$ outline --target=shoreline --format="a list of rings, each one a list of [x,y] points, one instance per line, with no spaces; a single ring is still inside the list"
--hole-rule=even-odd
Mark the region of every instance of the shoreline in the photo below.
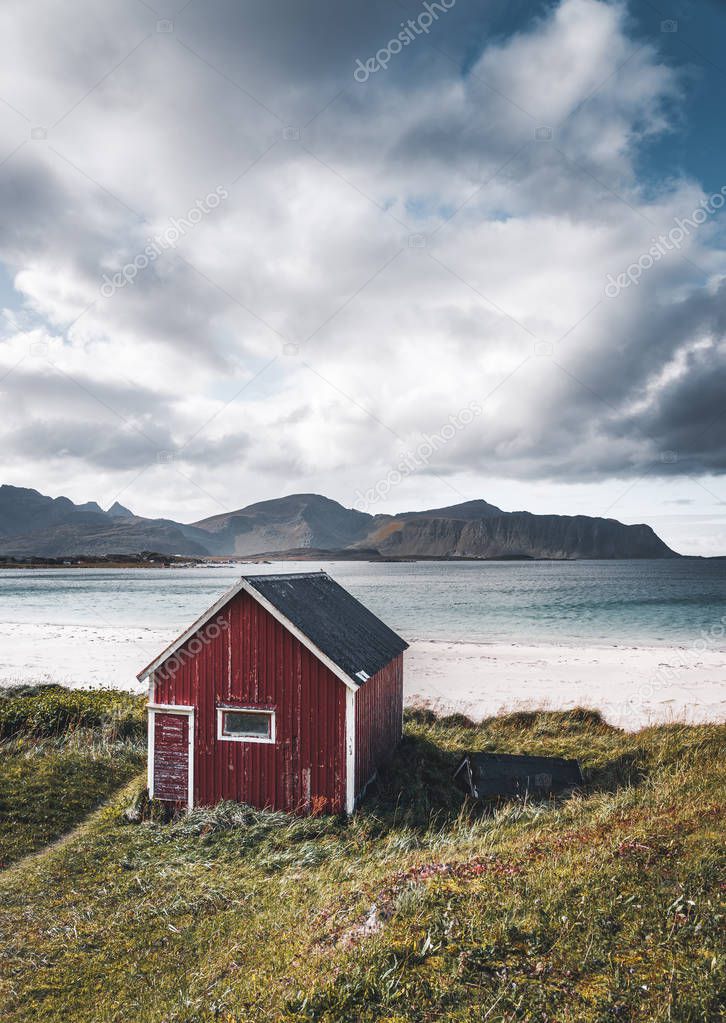
[[[473,555],[385,555],[362,551],[315,549],[291,550],[247,555],[174,555],[152,554],[148,556],[119,554],[103,556],[79,555],[68,557],[0,556],[0,570],[31,570],[126,569],[131,568],[146,569],[240,567],[265,564],[294,563],[421,564],[434,563],[456,564],[461,563],[507,563],[520,564],[593,562],[597,563],[665,561],[726,561],[726,554],[712,555],[680,554],[658,557],[589,558],[524,555],[477,556]]]
[[[630,730],[657,723],[680,721],[689,723],[726,720],[726,648],[699,650],[687,646],[657,645],[533,644],[414,639],[405,657],[404,692],[406,706],[429,707],[441,713],[461,712],[477,720],[502,712],[527,709],[565,710],[579,705],[600,711],[609,723]],[[136,673],[178,634],[176,628],[120,627],[107,623],[92,625],[0,624],[0,687],[29,682],[56,682],[73,687],[113,687],[141,693],[145,687],[136,682]]]

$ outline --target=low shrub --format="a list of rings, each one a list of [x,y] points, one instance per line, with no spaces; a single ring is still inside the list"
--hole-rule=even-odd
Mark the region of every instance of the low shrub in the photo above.
[[[12,738],[22,734],[34,737],[44,737],[58,735],[80,728],[98,728],[103,726],[113,738],[129,738],[142,736],[145,729],[144,698],[114,690],[72,690],[57,686],[42,686],[27,694],[15,695],[0,701],[0,739]]]
[[[57,683],[21,683],[14,685],[0,688],[0,700],[10,700],[25,696],[33,696],[53,690],[57,691],[65,688]]]
[[[403,717],[404,723],[410,723],[429,726],[437,723],[437,715],[433,710],[426,708],[411,707],[404,709]]]
[[[482,726],[491,726],[500,731],[529,731],[543,736],[552,735],[565,735],[569,733],[580,733],[587,731],[599,734],[617,733],[619,729],[607,722],[599,711],[578,707],[569,710],[559,711],[537,710],[520,710],[488,718],[481,722]]]
[[[446,728],[453,728],[476,729],[478,725],[468,716],[461,713],[453,713],[442,717],[438,721],[439,725]]]

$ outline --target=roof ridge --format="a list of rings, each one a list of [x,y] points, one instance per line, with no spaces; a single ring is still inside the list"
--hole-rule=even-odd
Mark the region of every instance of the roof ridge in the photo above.
[[[325,570],[321,569],[317,571],[305,572],[273,573],[257,573],[241,576],[244,580],[265,579],[307,578],[317,578],[323,575],[331,579],[332,578]]]
[[[239,577],[239,581],[218,600],[136,677],[144,679],[239,594],[245,592],[275,617],[343,682],[351,688],[358,688],[362,682],[361,671],[370,678],[407,648],[408,644],[372,611],[329,574],[321,571],[299,573],[265,573]]]

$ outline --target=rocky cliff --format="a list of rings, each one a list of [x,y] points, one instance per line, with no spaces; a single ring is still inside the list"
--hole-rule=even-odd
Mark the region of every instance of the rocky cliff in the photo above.
[[[581,516],[535,515],[523,511],[477,520],[464,521],[446,518],[418,518],[401,521],[398,528],[388,529],[386,537],[377,543],[375,536],[368,538],[367,545],[377,547],[381,554],[400,557],[425,556],[483,558],[519,557],[565,559],[665,558],[678,556],[646,525],[625,525],[615,520]]]
[[[64,497],[53,499],[31,489],[2,486],[0,490],[0,555],[62,557],[83,554],[131,554],[151,550],[164,554],[246,556],[279,551],[300,550],[374,552],[384,557],[492,558],[511,557],[568,559],[579,558],[669,558],[678,556],[646,525],[625,525],[617,520],[582,516],[534,515],[527,512],[506,512],[482,500],[436,509],[375,516],[348,508],[315,493],[292,495],[255,504],[191,524],[141,517],[115,502],[106,512],[93,501],[79,506]]]

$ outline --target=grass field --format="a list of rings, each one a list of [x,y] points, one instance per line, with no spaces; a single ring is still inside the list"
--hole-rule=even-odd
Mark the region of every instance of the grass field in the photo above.
[[[404,741],[391,767],[351,821],[333,817],[297,819],[225,803],[166,822],[154,811],[131,823],[123,811],[140,797],[144,779],[138,776],[82,822],[65,842],[0,872],[0,939],[5,953],[0,970],[0,1016],[8,1023],[78,1021],[82,1023],[204,1023],[219,1020],[431,1021],[696,1021],[710,1023],[722,1017],[725,973],[723,838],[726,728],[670,725],[630,734],[608,727],[594,713],[515,714],[470,727],[465,720],[409,716]],[[582,795],[557,803],[510,803],[487,815],[466,804],[449,779],[461,752],[475,748],[579,756],[588,782]]]
[[[141,702],[125,694],[105,691],[89,693],[47,686],[4,690],[0,703],[0,868],[49,844],[81,821],[123,784],[138,774],[145,764],[145,729]]]

